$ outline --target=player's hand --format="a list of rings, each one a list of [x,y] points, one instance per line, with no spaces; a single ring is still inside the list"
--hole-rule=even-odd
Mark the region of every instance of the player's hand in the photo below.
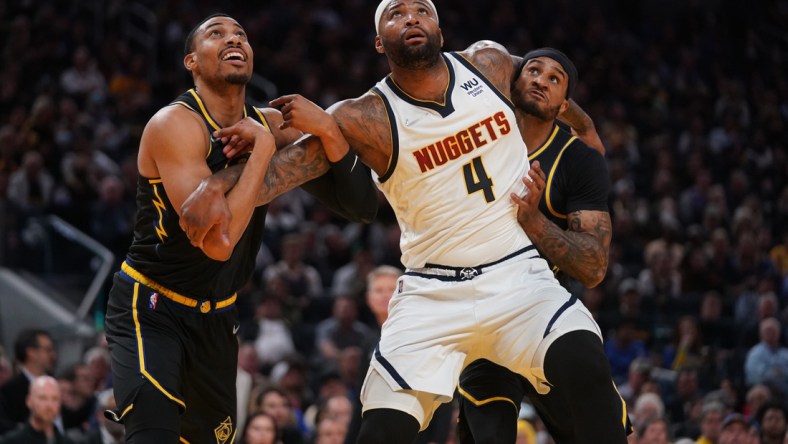
[[[257,142],[263,142],[265,147],[275,149],[275,142],[272,134],[261,124],[250,117],[246,117],[233,125],[214,131],[212,136],[216,139],[221,139],[224,144],[223,152],[230,158],[240,153],[254,148]]]
[[[232,215],[230,211],[222,189],[208,177],[202,181],[195,191],[185,200],[181,207],[180,226],[190,240],[191,244],[198,248],[202,248],[205,237],[213,230],[217,230],[222,243],[226,246],[230,246],[229,233],[229,226]]]
[[[319,106],[302,96],[297,94],[285,95],[271,101],[269,104],[273,107],[279,108],[282,115],[283,119],[280,129],[285,129],[291,127],[295,128],[305,133],[314,135],[320,137],[332,131],[339,131],[336,123],[332,116],[330,115]]]
[[[526,187],[526,193],[521,197],[514,193],[511,193],[511,199],[518,205],[517,218],[521,226],[525,228],[532,222],[538,219],[541,214],[539,208],[539,203],[545,187],[546,181],[546,177],[540,166],[539,161],[534,161],[531,165],[528,176],[521,178]]]

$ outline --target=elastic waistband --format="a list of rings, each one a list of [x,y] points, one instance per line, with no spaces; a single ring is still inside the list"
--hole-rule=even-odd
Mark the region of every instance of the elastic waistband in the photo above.
[[[121,270],[119,274],[127,280],[138,282],[148,287],[157,291],[162,296],[172,301],[205,314],[210,312],[227,308],[233,305],[237,298],[237,292],[225,299],[215,301],[206,299],[201,300],[185,296],[168,289],[145,276],[139,272],[126,262],[121,263]]]
[[[403,274],[445,281],[461,281],[470,280],[486,272],[494,269],[512,259],[528,252],[537,250],[534,245],[529,245],[498,260],[485,264],[469,267],[460,267],[450,266],[428,263],[422,268],[415,270],[408,270]],[[538,253],[526,259],[538,258]]]

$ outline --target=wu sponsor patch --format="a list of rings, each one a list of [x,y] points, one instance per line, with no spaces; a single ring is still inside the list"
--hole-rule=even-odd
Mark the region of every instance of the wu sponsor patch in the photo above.
[[[149,298],[149,307],[151,310],[155,310],[157,306],[158,302],[159,295],[158,294],[154,292],[153,294],[152,292]]]
[[[233,427],[231,418],[228,416],[224,421],[219,424],[219,426],[214,429],[217,444],[224,444],[228,441],[232,434]]]

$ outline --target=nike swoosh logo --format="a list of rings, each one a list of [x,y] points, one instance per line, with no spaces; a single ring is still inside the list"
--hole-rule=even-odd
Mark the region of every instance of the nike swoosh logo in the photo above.
[[[220,139],[218,139],[212,136],[212,135],[209,137],[211,144],[213,144],[219,142]]]
[[[238,330],[239,332],[240,324],[236,324],[235,326],[234,324],[233,331],[233,335],[237,334]]]
[[[358,161],[358,157],[356,156],[354,156],[355,159],[353,164],[350,170],[350,172],[352,172],[356,166]]]

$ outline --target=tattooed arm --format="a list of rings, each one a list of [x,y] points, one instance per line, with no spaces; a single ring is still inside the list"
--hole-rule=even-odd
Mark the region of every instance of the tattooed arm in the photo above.
[[[562,229],[540,211],[539,205],[545,185],[545,176],[538,161],[533,162],[529,176],[533,182],[523,180],[529,192],[523,197],[511,196],[518,206],[518,222],[543,256],[566,273],[588,287],[597,286],[603,279],[607,271],[609,247],[612,235],[611,219],[606,207],[610,186],[604,158],[598,153],[576,140],[566,153],[554,172],[554,181],[559,176],[567,181],[552,186],[561,186],[567,198],[567,230]]]
[[[609,213],[601,211],[576,211],[568,215],[569,228],[565,231],[548,219],[541,213],[532,218],[522,218],[518,216],[518,221],[542,254],[552,263],[587,287],[593,287],[599,284],[605,276],[608,264],[608,255],[612,234],[612,228]]]
[[[292,95],[273,100],[272,105],[282,105],[282,112],[269,107],[263,111],[274,138],[279,149],[270,160],[255,200],[255,206],[267,204],[280,194],[312,180],[318,179],[305,187],[333,210],[353,221],[370,222],[377,212],[377,196],[368,171],[356,165],[355,158],[334,119],[317,106],[300,96]],[[214,225],[224,224],[228,215],[224,201],[224,194],[234,187],[244,167],[237,166],[224,169],[204,179],[197,189],[182,205],[181,225],[193,242],[200,242]],[[223,151],[231,158],[238,154],[238,146],[231,140]],[[304,136],[301,129],[317,135]]]

